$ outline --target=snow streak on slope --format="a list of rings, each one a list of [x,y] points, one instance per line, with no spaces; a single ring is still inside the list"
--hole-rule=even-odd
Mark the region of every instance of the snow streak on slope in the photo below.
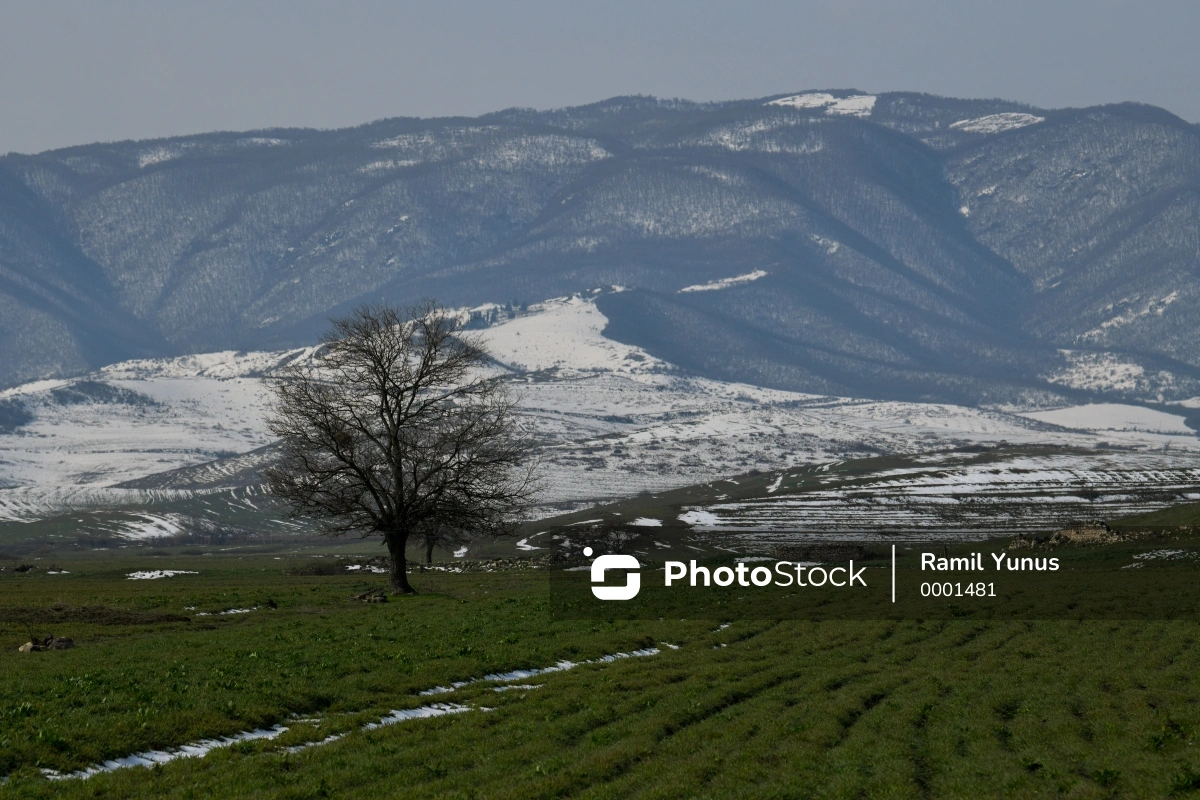
[[[736,285],[753,281],[765,276],[769,273],[763,270],[754,270],[753,272],[733,277],[721,279],[703,284],[692,285],[683,288],[678,291],[681,293],[720,290]]]
[[[103,487],[65,487],[37,485],[21,487],[0,491],[0,521],[18,522],[29,521],[71,509],[111,507],[134,507],[175,502],[192,498],[194,493],[189,491],[165,490],[137,490]],[[146,521],[140,515],[130,519],[129,531],[147,530],[140,525]]]
[[[1163,388],[1173,382],[1173,375],[1162,370],[1156,375],[1147,375],[1145,368],[1114,353],[1088,353],[1060,349],[1061,353],[1068,365],[1045,377],[1049,382],[1077,389],[1096,391],[1111,391],[1131,393]]]
[[[989,134],[1012,130],[1043,122],[1045,118],[1026,113],[1006,112],[970,119],[961,120],[951,124],[949,128],[972,133]]]
[[[1163,316],[1166,311],[1179,297],[1179,291],[1173,291],[1160,298],[1152,297],[1148,299],[1137,296],[1130,298],[1123,298],[1120,302],[1107,305],[1104,310],[1108,313],[1121,309],[1120,313],[1103,322],[1097,327],[1076,336],[1079,341],[1099,341],[1112,329],[1120,328],[1152,315]]]
[[[687,508],[678,518],[716,541],[736,531],[742,544],[777,545],[813,538],[867,539],[985,538],[999,533],[1048,530],[1078,519],[1110,518],[1172,503],[1200,500],[1200,465],[1195,457],[1184,461],[1163,452],[1117,453],[1066,453],[989,456],[946,454],[917,458],[909,466],[841,476],[834,469],[822,481],[828,488],[787,491],[810,475],[784,474],[780,494],[738,502],[718,503]]]

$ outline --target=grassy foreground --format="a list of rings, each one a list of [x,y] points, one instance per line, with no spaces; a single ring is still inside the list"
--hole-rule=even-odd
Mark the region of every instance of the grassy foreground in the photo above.
[[[678,620],[615,623],[554,621],[545,576],[535,572],[414,574],[419,596],[371,606],[346,600],[383,576],[289,576],[288,561],[265,555],[140,557],[110,552],[60,561],[67,574],[0,575],[0,772],[0,797],[799,797],[1200,797],[1199,625],[1194,622],[801,622]],[[290,729],[276,740],[240,744],[152,769],[128,768],[82,780],[47,781],[40,770],[69,771],[152,748],[165,748],[278,723]],[[658,655],[591,664],[516,682],[539,687],[497,692],[495,683],[479,683],[429,698],[418,691],[496,671],[589,659],[643,647],[660,647]],[[362,724],[433,702],[457,703],[470,711],[363,731]],[[30,630],[75,638],[73,651],[18,654]],[[199,574],[149,581],[126,580],[133,569],[197,570]],[[282,748],[339,734],[346,738],[290,755]],[[203,612],[256,607],[250,613],[199,616]]]

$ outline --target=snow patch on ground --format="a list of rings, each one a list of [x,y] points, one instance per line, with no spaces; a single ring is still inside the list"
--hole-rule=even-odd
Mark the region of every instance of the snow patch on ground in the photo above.
[[[738,501],[718,501],[686,508],[681,518],[692,523],[694,535],[714,546],[732,543],[756,551],[836,536],[839,540],[898,541],[941,539],[964,541],[993,535],[1053,530],[1078,519],[1117,517],[1200,497],[1200,470],[1193,451],[1180,454],[1174,449],[1154,451],[1066,452],[1044,455],[1013,453],[997,458],[966,453],[934,453],[910,458],[906,465],[844,475],[809,469],[805,488]]]
[[[360,174],[369,174],[394,169],[415,166],[421,163],[419,160],[405,159],[385,159],[372,162],[357,169],[356,172]]]
[[[188,355],[164,359],[137,359],[118,363],[102,368],[98,373],[105,378],[141,381],[151,378],[213,378],[222,379],[260,377],[293,363],[310,359],[319,348],[314,346],[282,351],[223,351]]]
[[[661,527],[663,523],[661,520],[647,517],[639,517],[631,522],[629,525],[643,527]]]
[[[255,607],[251,608],[235,608],[217,612],[199,612],[194,616],[216,616],[237,615],[249,613],[256,611],[259,607]]]
[[[145,151],[138,156],[138,164],[139,168],[143,168],[175,159],[183,155],[185,148],[181,146],[172,147],[161,146]]]
[[[0,391],[0,399],[6,399],[28,395],[32,395],[64,387],[75,381],[67,379],[48,379],[28,383],[15,387]]]
[[[827,93],[807,93],[769,101],[766,105],[788,107],[803,109],[824,108],[826,114],[835,115],[846,115],[860,117],[869,117],[877,98],[872,95],[855,95],[843,98],[839,98]]]
[[[183,529],[182,518],[177,515],[169,515],[144,514],[139,516],[133,521],[125,523],[119,535],[125,538],[133,540],[145,540],[173,536],[179,534]]]
[[[1126,326],[1148,316],[1162,316],[1168,307],[1180,297],[1178,291],[1174,291],[1161,298],[1151,298],[1143,302],[1141,297],[1126,298],[1117,303],[1108,305],[1103,309],[1107,314],[1124,307],[1124,311],[1103,322],[1099,326],[1079,335],[1077,339],[1084,341],[1095,341],[1104,337],[1109,330]]]
[[[1046,379],[1050,382],[1081,390],[1131,392],[1146,388],[1147,378],[1145,369],[1138,364],[1122,359],[1119,355],[1111,353],[1097,353],[1060,350],[1060,354],[1069,362],[1067,366],[1049,375]],[[1173,377],[1168,373],[1159,373],[1159,383],[1169,383]]]
[[[825,249],[827,255],[831,255],[837,252],[840,247],[840,242],[814,234],[810,234],[810,239]]]
[[[566,374],[603,371],[621,374],[642,373],[666,370],[669,365],[638,348],[604,338],[601,333],[608,321],[596,307],[593,299],[576,296],[548,301],[530,307],[530,313],[487,328],[481,333],[498,361],[514,368],[529,371],[556,369]]]
[[[694,527],[699,528],[711,527],[718,523],[718,519],[716,515],[707,511],[694,509],[679,515],[678,519],[683,522]]]
[[[49,487],[22,487],[0,490],[0,521],[25,522],[71,509],[93,507],[130,507],[143,506],[154,502],[193,497],[193,492],[168,490],[144,490],[95,487],[63,488]],[[114,531],[118,536],[122,531]]]
[[[363,730],[367,731],[413,719],[425,719],[473,710],[469,707],[455,704],[434,704],[413,709],[398,711],[394,710],[387,716],[375,723],[369,723],[363,726]]]
[[[204,740],[175,749],[160,751],[149,751],[113,760],[82,770],[70,773],[59,773],[52,770],[43,770],[43,775],[51,780],[86,779],[98,774],[134,766],[152,767],[181,758],[200,758],[206,756],[213,750],[248,741],[275,739],[289,729],[285,726],[277,725],[270,729],[258,729],[216,739]]]
[[[1045,118],[1026,113],[1010,112],[1005,112],[971,119],[965,119],[952,123],[948,128],[970,133],[991,134],[1016,129],[1043,122]]]
[[[107,386],[112,393],[128,392],[135,401],[59,403],[53,391],[38,385],[17,387],[9,396],[19,398],[35,419],[12,434],[0,435],[0,476],[22,486],[38,486],[64,493],[114,485],[150,474],[202,463],[219,457],[254,450],[273,441],[264,424],[269,395],[263,379],[256,377],[222,377],[207,375],[203,362],[190,370],[173,360],[148,364],[142,373],[134,362],[121,363],[88,377],[89,383]],[[256,360],[277,362],[281,354],[270,354],[275,357]],[[216,361],[205,357],[193,357],[195,362]]]
[[[525,680],[540,675],[570,670],[583,665],[605,664],[624,659],[654,656],[662,652],[657,648],[651,647],[625,652],[619,652],[579,662],[563,660],[552,666],[541,668],[518,669],[500,673],[494,673],[451,683],[447,686],[439,686],[418,692],[419,696],[430,696],[451,693],[460,688],[480,682],[489,682],[508,683],[520,680]]]
[[[152,580],[173,577],[177,575],[192,574],[200,574],[196,571],[178,570],[154,570],[150,571],[137,571],[127,575],[127,579],[132,580]]]
[[[756,150],[762,152],[800,156],[818,153],[824,149],[824,143],[818,135],[796,137],[795,129],[802,126],[811,126],[811,118],[788,115],[780,115],[774,117],[719,126],[699,137],[680,143],[685,146],[715,146],[734,151]],[[702,166],[693,168],[693,172],[712,178],[728,185],[738,185],[745,182],[744,176],[729,172]],[[775,135],[782,130],[787,135]]]
[[[1047,411],[1025,412],[1021,416],[1065,427],[1100,432],[1104,431],[1167,434],[1178,434],[1192,437],[1196,432],[1184,424],[1184,417],[1138,406],[1118,404],[1090,404]]]
[[[281,146],[290,144],[289,140],[269,137],[249,137],[238,140],[238,146],[244,146],[259,147],[263,146],[270,147]]]
[[[1135,554],[1132,558],[1142,560],[1154,560],[1163,559],[1167,560],[1188,559],[1196,558],[1199,554],[1193,550],[1165,549],[1161,549]]]

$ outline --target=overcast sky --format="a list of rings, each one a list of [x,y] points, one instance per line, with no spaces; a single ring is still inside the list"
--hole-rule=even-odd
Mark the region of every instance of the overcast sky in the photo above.
[[[1200,121],[1200,2],[897,0],[625,2],[308,2],[301,0],[173,2],[0,0],[0,151],[32,152],[87,142],[281,126],[340,127],[392,116],[474,115],[515,105],[543,108],[583,104],[623,93],[707,100],[742,98],[806,89],[914,90],[964,97],[1002,97],[1052,108],[1131,100],[1160,105],[1190,121]]]

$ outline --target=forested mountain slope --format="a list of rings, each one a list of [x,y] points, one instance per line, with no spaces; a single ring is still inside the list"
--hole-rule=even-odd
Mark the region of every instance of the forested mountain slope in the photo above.
[[[1076,390],[1154,400],[1200,396],[1200,230],[1198,129],[1159,109],[1135,105],[1049,112],[1003,101],[958,100],[915,94],[830,91],[712,104],[630,97],[558,111],[509,110],[472,119],[390,119],[343,131],[279,130],[92,145],[0,158],[0,385],[70,373],[131,357],[309,343],[332,314],[368,301],[410,302],[431,295],[449,304],[528,303],[603,286],[628,288],[599,299],[612,335],[702,374],[787,389],[894,398],[990,402],[1034,400]]]

